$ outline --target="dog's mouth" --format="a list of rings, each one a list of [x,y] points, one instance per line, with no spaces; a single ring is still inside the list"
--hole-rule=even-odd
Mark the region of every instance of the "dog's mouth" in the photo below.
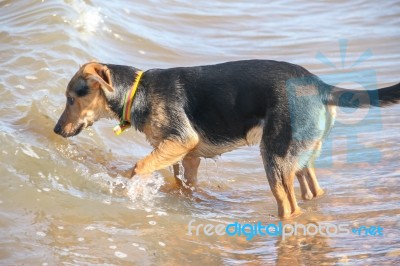
[[[84,123],[81,123],[78,127],[75,132],[72,136],[76,136],[77,135],[86,127]]]
[[[75,130],[71,131],[57,130],[55,128],[54,132],[58,134],[65,138],[66,138],[78,135],[85,127],[85,123],[81,123]]]
[[[82,122],[76,127],[72,130],[68,130],[62,129],[62,127],[57,124],[54,130],[55,133],[60,135],[65,138],[75,136],[79,134],[84,129],[88,127],[93,125],[94,122],[90,120],[91,121],[84,121]]]

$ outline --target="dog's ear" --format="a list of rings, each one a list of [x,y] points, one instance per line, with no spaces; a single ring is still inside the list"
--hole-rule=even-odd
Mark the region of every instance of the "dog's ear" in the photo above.
[[[114,92],[114,89],[112,85],[110,71],[108,67],[102,64],[98,63],[89,63],[84,66],[84,67],[83,71],[87,78],[93,82],[97,82],[106,94]]]

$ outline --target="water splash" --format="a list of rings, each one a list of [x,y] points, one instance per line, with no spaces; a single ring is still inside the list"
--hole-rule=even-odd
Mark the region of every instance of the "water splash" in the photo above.
[[[164,177],[158,173],[154,173],[150,175],[142,176],[134,176],[131,180],[124,177],[119,174],[115,177],[110,176],[104,167],[103,171],[95,174],[86,173],[82,173],[82,175],[87,177],[90,181],[96,183],[98,192],[99,187],[103,192],[103,203],[110,204],[113,202],[128,202],[128,207],[131,209],[141,209],[154,206],[157,202],[156,199],[164,195],[160,193],[160,189],[165,183]],[[104,198],[104,194],[108,195],[109,197]]]
[[[183,188],[192,190],[193,192],[194,188],[195,187],[190,187],[192,186],[188,185],[188,181],[184,175],[185,171],[181,160],[180,162],[179,160],[178,165],[179,169],[178,173],[177,178],[181,180]]]
[[[221,177],[221,170],[223,171],[222,159],[221,156],[215,156],[217,157],[209,158],[204,160],[205,171],[205,175],[202,176],[202,182],[204,182],[207,186],[216,188],[220,189],[227,186],[226,182],[227,180],[223,178],[219,178]]]
[[[177,178],[181,180],[183,184],[186,184],[187,182],[187,180],[184,175],[184,168],[181,161],[180,160],[178,164],[179,168],[179,174],[178,172]]]
[[[153,173],[153,174],[145,177],[137,176],[127,182],[126,187],[127,191],[127,195],[133,203],[144,203],[151,206],[156,198],[160,197],[159,192],[160,189],[165,183],[163,176],[157,173]]]
[[[77,17],[73,19],[69,18],[64,18],[64,22],[68,23],[80,31],[80,32],[90,34],[94,33],[104,25],[104,21],[103,17],[100,13],[101,9],[97,7],[94,7],[88,4],[81,0],[73,0],[68,2],[73,9],[77,13]]]

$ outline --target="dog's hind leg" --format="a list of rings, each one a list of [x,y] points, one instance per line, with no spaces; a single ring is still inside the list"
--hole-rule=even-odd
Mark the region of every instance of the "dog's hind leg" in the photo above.
[[[274,159],[270,157],[263,156],[264,163],[266,170],[267,174],[267,178],[271,188],[271,190],[277,202],[278,208],[278,213],[279,217],[284,218],[288,218],[298,216],[301,212],[296,199],[294,191],[294,184],[295,171],[285,171],[284,167],[281,165],[273,163]]]
[[[280,145],[278,141],[267,137],[264,131],[263,138],[261,144],[261,153],[268,181],[272,192],[277,202],[278,208],[278,215],[282,218],[288,218],[298,216],[301,212],[296,199],[294,191],[294,180],[297,171],[296,166],[296,162],[288,156],[281,156],[276,153],[277,149],[276,145]]]
[[[306,200],[310,200],[316,197],[320,196],[324,194],[324,190],[320,186],[317,179],[315,171],[315,160],[319,153],[321,149],[322,145],[322,140],[316,142],[313,148],[314,152],[309,161],[304,168],[296,173],[300,186],[302,198]]]
[[[183,171],[184,177],[184,181],[177,177],[179,175],[183,173],[180,173],[179,164],[176,164],[173,166],[174,174],[176,181],[180,186],[189,185],[195,185],[197,181],[197,176],[198,170],[200,163],[200,158],[198,157],[185,156],[185,157],[182,161]]]
[[[301,191],[301,195],[304,200],[310,200],[316,197],[318,197],[324,194],[324,190],[321,188],[319,184],[316,176],[314,166],[313,168],[310,164],[308,166],[297,172],[296,175],[298,179],[300,186]]]
[[[317,197],[322,195],[324,194],[324,190],[321,188],[319,184],[315,173],[315,169],[313,165],[313,163],[309,163],[307,167],[305,168],[304,169],[306,179],[310,189],[313,195],[313,197]]]
[[[314,153],[305,167],[302,169],[303,175],[305,179],[312,194],[312,198],[314,198],[320,196],[324,194],[324,191],[320,186],[317,179],[315,171],[315,160],[319,153],[321,149],[322,145],[322,141],[320,140],[315,143],[314,149]],[[301,187],[301,182],[304,182],[299,179],[300,185]],[[303,194],[303,189],[302,191],[302,196]]]
[[[278,205],[278,215],[283,218],[287,218],[299,215],[301,211],[297,203],[294,191],[294,179],[297,175],[300,183],[303,198],[310,199],[319,195],[324,192],[319,186],[314,171],[313,162],[321,145],[320,136],[320,132],[314,124],[314,119],[307,126],[306,132],[303,127],[297,127],[292,117],[283,113],[282,108],[277,111],[272,111],[267,115],[260,146],[261,153],[267,178],[274,196]]]
[[[301,195],[302,199],[307,200],[311,200],[314,196],[312,192],[308,183],[307,177],[306,175],[308,174],[306,169],[302,169],[296,173],[296,175],[300,185]]]

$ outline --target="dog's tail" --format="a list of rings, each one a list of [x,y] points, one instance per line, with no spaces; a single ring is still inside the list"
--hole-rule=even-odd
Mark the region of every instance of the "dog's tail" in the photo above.
[[[335,87],[331,90],[327,100],[327,104],[334,105],[342,107],[357,108],[367,108],[371,106],[384,107],[399,103],[400,101],[400,83],[392,86],[379,89],[375,90],[356,90],[344,89]]]

